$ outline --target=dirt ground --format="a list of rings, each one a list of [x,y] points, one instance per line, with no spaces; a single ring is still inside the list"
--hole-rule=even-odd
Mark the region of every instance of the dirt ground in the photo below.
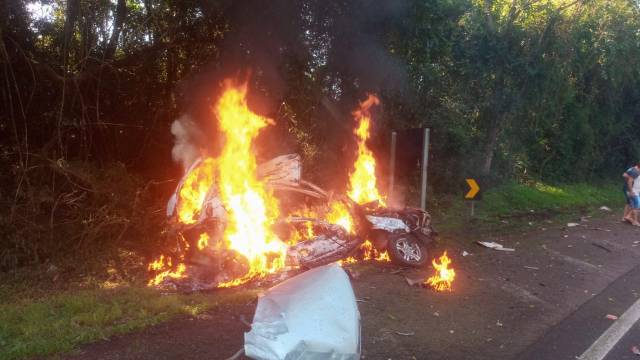
[[[620,223],[618,214],[607,214],[601,219],[576,219],[577,226],[568,227],[566,223],[553,223],[543,220],[534,223],[525,231],[497,238],[473,238],[455,239],[435,250],[432,257],[447,249],[457,273],[453,292],[440,294],[429,289],[409,286],[405,278],[422,278],[432,271],[431,267],[420,270],[401,269],[389,264],[355,264],[353,284],[362,318],[362,359],[513,359],[549,329],[624,273],[640,263],[640,229]],[[74,353],[56,357],[66,359],[226,359],[243,346],[243,332],[248,331],[256,302],[238,305],[225,305],[203,316],[177,319],[145,330],[85,346]],[[496,241],[517,251],[505,252],[488,249],[475,244],[476,240]],[[462,257],[463,250],[471,254]]]

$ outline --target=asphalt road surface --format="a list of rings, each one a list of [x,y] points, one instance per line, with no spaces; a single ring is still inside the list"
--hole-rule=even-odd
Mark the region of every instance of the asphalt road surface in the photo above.
[[[353,284],[362,318],[362,358],[367,359],[586,359],[629,359],[637,357],[631,351],[632,346],[640,344],[640,229],[619,222],[619,214],[607,214],[604,218],[577,220],[578,226],[567,227],[567,223],[557,223],[541,220],[532,223],[528,229],[507,236],[478,238],[471,234],[463,238],[447,239],[433,255],[438,256],[442,250],[447,249],[457,273],[453,291],[449,293],[437,293],[432,290],[408,285],[406,278],[417,279],[426,277],[433,269],[408,270],[385,264],[358,264],[353,267]],[[227,359],[243,345],[243,333],[248,329],[241,319],[251,319],[255,304],[224,306],[205,317],[179,319],[142,331],[86,346],[64,358],[79,359]],[[515,248],[515,252],[502,252],[475,245],[476,240],[496,241],[507,247]],[[472,255],[462,256],[462,250]]]

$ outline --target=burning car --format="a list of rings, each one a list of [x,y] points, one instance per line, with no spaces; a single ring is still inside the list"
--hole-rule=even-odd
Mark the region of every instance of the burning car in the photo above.
[[[218,158],[203,157],[195,161],[187,170],[167,204],[168,235],[177,240],[174,255],[161,255],[148,266],[156,275],[148,284],[157,286],[168,282],[194,290],[235,286],[273,274],[285,274],[288,270],[299,271],[336,261],[351,262],[361,260],[395,261],[403,265],[422,266],[428,260],[427,247],[436,235],[427,212],[413,208],[393,209],[386,206],[386,200],[378,193],[375,175],[375,159],[366,145],[371,121],[370,108],[380,102],[372,94],[352,113],[358,124],[354,132],[357,138],[358,150],[346,196],[336,196],[301,178],[302,170],[300,156],[295,154],[283,155],[258,165],[251,144],[261,129],[274,121],[251,112],[246,101],[247,85],[226,81],[225,89],[214,110],[225,139],[225,144]],[[282,203],[288,194],[298,194],[314,200],[317,204],[290,211]]]
[[[320,200],[319,204],[314,210],[307,209],[311,216],[288,216],[280,218],[276,224],[281,228],[289,228],[282,237],[290,239],[286,254],[286,265],[311,268],[342,260],[349,262],[363,260],[393,261],[402,265],[420,267],[428,261],[427,247],[434,239],[437,234],[432,227],[430,216],[427,212],[417,208],[392,209],[382,206],[376,201],[361,205],[345,196],[334,199],[324,190],[300,178],[301,170],[300,157],[295,153],[278,157],[258,166],[259,178],[277,194],[295,193]],[[179,210],[182,190],[191,172],[203,165],[203,159],[198,159],[181,181],[167,204],[167,215],[173,231],[188,243],[187,247],[205,251],[216,258],[210,265],[221,274],[239,266],[235,262],[227,263],[219,259],[229,258],[220,245],[226,224],[228,214],[220,199],[214,185],[208,190],[197,218],[189,224],[181,223]],[[191,259],[202,257],[191,253]],[[204,241],[202,234],[207,234]]]

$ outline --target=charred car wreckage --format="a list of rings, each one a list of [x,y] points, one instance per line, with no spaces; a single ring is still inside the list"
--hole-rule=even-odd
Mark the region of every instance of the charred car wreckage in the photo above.
[[[273,227],[281,239],[296,239],[287,241],[285,268],[297,272],[339,261],[349,262],[378,257],[384,252],[386,259],[401,265],[419,267],[428,261],[427,249],[437,235],[431,225],[431,217],[425,210],[413,208],[391,209],[375,201],[363,204],[356,203],[347,196],[337,196],[301,178],[302,169],[300,155],[290,154],[277,157],[257,166],[257,176],[275,195],[285,210]],[[243,263],[226,247],[222,245],[228,214],[215,185],[209,187],[198,216],[189,224],[179,220],[180,194],[190,172],[202,165],[203,159],[198,159],[188,170],[168,202],[166,212],[169,226],[168,235],[180,240],[177,245],[183,254],[183,261],[189,265],[189,276],[164,278],[179,289],[193,291],[216,288],[246,272],[249,266]],[[335,215],[335,209],[343,210],[342,219]],[[304,204],[304,208],[294,208],[298,204]],[[201,243],[204,235],[207,239],[206,244]]]

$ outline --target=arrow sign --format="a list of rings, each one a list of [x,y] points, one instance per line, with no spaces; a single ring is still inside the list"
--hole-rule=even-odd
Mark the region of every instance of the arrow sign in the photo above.
[[[466,195],[465,194],[465,199],[469,200],[473,200],[479,192],[480,188],[475,179],[469,178],[466,181],[470,189]]]

